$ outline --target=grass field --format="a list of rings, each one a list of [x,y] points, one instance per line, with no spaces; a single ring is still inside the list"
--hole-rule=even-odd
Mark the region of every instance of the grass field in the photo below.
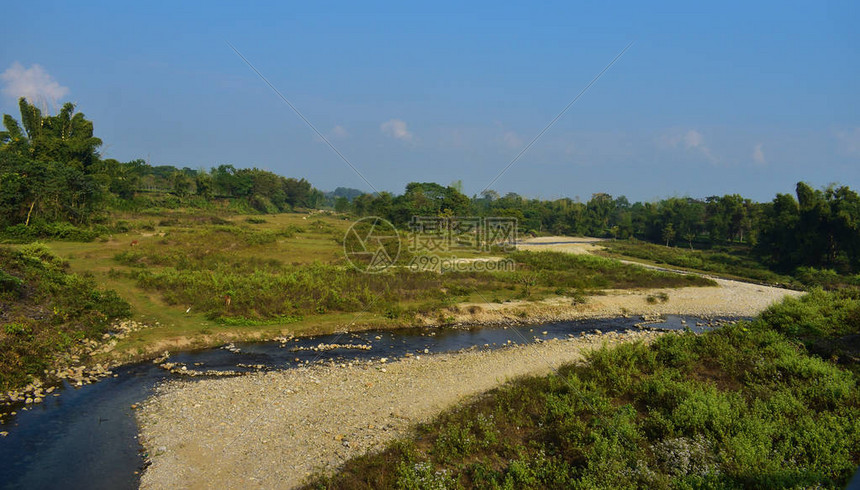
[[[312,319],[237,328],[214,320],[198,309],[171,303],[159,292],[140,288],[131,273],[155,268],[142,264],[132,267],[124,264],[159,248],[174,251],[164,255],[177,260],[184,256],[201,258],[193,264],[199,268],[211,266],[218,270],[217,257],[230,257],[222,266],[229,267],[242,263],[251,268],[255,263],[265,266],[288,264],[298,267],[315,263],[335,262],[343,259],[342,247],[337,241],[350,225],[350,221],[324,216],[317,218],[304,214],[287,214],[260,216],[228,216],[178,210],[155,216],[118,216],[117,220],[125,230],[91,242],[52,241],[46,244],[51,251],[69,263],[71,271],[92,276],[99,285],[118,292],[132,307],[132,317],[153,327],[133,333],[118,345],[112,356],[124,359],[150,355],[168,349],[205,347],[229,340],[271,338],[280,335],[329,333],[351,325],[355,329],[395,323],[390,319],[374,313],[355,314],[335,313]],[[208,240],[213,235],[235,236],[237,243],[242,243],[242,235],[256,235],[263,243],[237,247]],[[286,240],[283,231],[299,229],[305,230],[296,239]],[[216,257],[207,263],[206,254]],[[164,244],[165,238],[176,242]],[[224,247],[218,251],[211,247]],[[118,255],[126,260],[117,260]]]
[[[800,283],[793,277],[777,273],[750,257],[749,247],[740,245],[726,246],[710,250],[702,250],[679,247],[671,247],[639,241],[613,241],[603,241],[600,246],[604,247],[606,256],[617,258],[633,258],[652,265],[671,266],[678,269],[711,273],[722,277],[771,284],[778,284],[799,287]]]
[[[141,214],[117,213],[105,229],[114,230],[90,242],[50,241],[44,246],[68,264],[70,272],[89,278],[101,289],[114,291],[131,306],[131,318],[152,327],[129,334],[108,356],[125,361],[153,355],[160,351],[213,346],[226,341],[268,339],[283,335],[309,335],[370,328],[386,328],[413,324],[416,317],[431,318],[440,325],[450,320],[441,311],[462,302],[525,300],[538,300],[553,296],[566,296],[580,301],[592,292],[608,288],[707,286],[713,282],[693,275],[681,276],[625,265],[611,259],[546,252],[491,253],[493,257],[514,259],[516,270],[488,272],[484,271],[413,272],[406,265],[413,256],[408,250],[406,236],[402,237],[400,258],[395,266],[381,274],[364,274],[349,266],[343,252],[343,237],[353,221],[326,213],[291,213],[272,215],[236,215],[224,210],[190,210],[177,209]],[[486,253],[463,250],[450,254],[460,260],[487,258]]]

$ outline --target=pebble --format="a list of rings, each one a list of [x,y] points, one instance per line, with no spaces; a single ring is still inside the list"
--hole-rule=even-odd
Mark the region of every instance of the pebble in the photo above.
[[[241,377],[195,381],[170,380],[156,388],[156,395],[144,402],[136,413],[141,426],[141,440],[149,455],[147,470],[143,472],[141,487],[164,488],[180,483],[174,479],[192,464],[200,478],[212,478],[224,487],[241,487],[248,477],[240,472],[220,473],[223,445],[228,443],[232,465],[236,468],[254,468],[260,487],[292,487],[301,484],[302,474],[335,469],[352,455],[382,448],[384,444],[406,434],[413,425],[463,397],[486,391],[505,379],[550,370],[546,364],[533,361],[537,357],[557,364],[579,359],[579,349],[600,345],[601,336],[589,336],[507,347],[503,350],[465,349],[462,354],[450,353],[361,362],[345,368],[342,361],[278,371],[260,372]],[[655,337],[657,333],[637,331],[625,336],[621,334],[604,337],[614,339],[647,339]],[[199,447],[192,463],[183,451],[172,451],[166,457],[162,448]]]

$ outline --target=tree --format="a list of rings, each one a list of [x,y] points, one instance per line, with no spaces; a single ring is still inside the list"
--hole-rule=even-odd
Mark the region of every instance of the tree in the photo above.
[[[312,189],[311,184],[303,178],[298,180],[294,178],[286,178],[283,183],[283,190],[285,194],[287,203],[292,207],[301,206],[306,206]]]
[[[840,255],[844,256],[844,264],[839,264],[852,273],[860,269],[860,195],[845,186],[834,189],[830,188],[826,191],[831,210],[831,226]]]
[[[339,213],[345,213],[349,211],[350,207],[350,202],[348,198],[344,196],[336,197],[334,204],[334,210]]]
[[[790,194],[777,194],[773,201],[765,207],[761,223],[761,229],[755,251],[757,255],[773,265],[783,269],[787,269],[798,260],[797,253],[798,249],[797,230],[799,219],[799,209],[797,201]]]
[[[74,224],[86,224],[94,218],[104,202],[104,189],[95,176],[86,174],[79,169],[55,162],[43,162],[33,161],[11,153],[0,152],[0,224],[7,226],[16,225],[29,225],[35,220],[42,222],[68,221]]]
[[[175,171],[171,177],[171,179],[173,186],[173,190],[176,195],[180,197],[185,197],[189,195],[191,190],[192,180],[188,175],[180,171]]]
[[[132,199],[140,183],[141,170],[137,163],[143,161],[134,161],[126,163],[122,163],[114,159],[107,159],[105,160],[100,160],[91,166],[92,173],[96,175],[101,184],[111,192],[121,199]]]
[[[662,236],[663,240],[666,242],[666,246],[669,246],[670,242],[674,241],[676,232],[675,232],[673,224],[668,222],[663,229]]]
[[[75,105],[67,102],[56,116],[44,116],[36,106],[31,104],[24,98],[19,98],[19,107],[21,118],[21,126],[10,115],[4,115],[4,126],[6,130],[0,133],[0,151],[9,151],[25,158],[41,162],[59,162],[92,173],[90,168],[99,161],[98,147],[103,143],[100,139],[93,136],[93,123],[85,118],[84,114],[75,111]]]
[[[195,187],[197,195],[207,200],[212,198],[213,194],[214,180],[211,175],[203,171],[199,171],[195,177]]]
[[[481,192],[482,199],[486,200],[488,202],[492,202],[497,200],[501,197],[500,196],[498,192],[494,190],[485,190]]]
[[[610,194],[602,193],[595,193],[591,198],[586,205],[588,233],[597,236],[606,236],[610,227],[610,219],[613,214],[615,207],[615,202]]]

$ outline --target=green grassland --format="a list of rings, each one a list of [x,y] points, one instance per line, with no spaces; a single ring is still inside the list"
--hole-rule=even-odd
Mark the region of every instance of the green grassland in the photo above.
[[[416,318],[437,318],[440,325],[447,321],[441,310],[466,302],[521,300],[539,300],[553,295],[580,298],[607,288],[645,288],[713,285],[712,281],[693,275],[677,275],[623,264],[614,259],[547,252],[492,252],[493,257],[514,259],[516,270],[496,271],[413,271],[407,266],[412,257],[404,234],[398,261],[383,273],[367,274],[353,268],[345,258],[342,239],[353,221],[328,213],[288,213],[262,216],[232,214],[226,209],[188,210],[182,208],[134,215],[118,212],[98,238],[84,242],[57,240],[42,244],[73,274],[85,278],[101,291],[113,291],[130,306],[130,318],[152,326],[127,335],[108,356],[123,361],[138,359],[166,350],[212,346],[226,341],[268,339],[283,335],[306,335],[358,329],[398,327],[413,324]],[[480,252],[458,251],[455,256],[463,259],[488,257]]]
[[[768,267],[755,257],[749,245],[743,244],[724,244],[705,249],[694,249],[682,247],[672,247],[635,240],[613,241],[602,242],[604,256],[616,258],[631,258],[650,265],[667,266],[682,270],[705,272],[730,279],[737,279],[767,284],[775,284],[796,289],[805,289],[817,287],[832,289],[860,286],[860,275],[840,274],[831,269],[800,266],[790,271],[776,271]]]
[[[652,265],[669,266],[683,270],[689,270],[707,272],[731,279],[738,279],[771,284],[798,285],[798,281],[787,275],[779,274],[770,270],[759,262],[750,257],[748,245],[725,246],[709,250],[692,249],[680,247],[673,247],[633,240],[617,241],[602,241],[606,256],[617,258],[633,258]]]
[[[798,299],[790,299],[767,310],[759,318],[698,335],[690,333],[667,335],[650,344],[625,344],[592,352],[584,363],[565,366],[552,376],[516,379],[415,429],[414,434],[381,452],[353,458],[333,477],[318,477],[309,488],[843,488],[860,461],[860,393],[857,389],[856,367],[858,348],[855,340],[849,355],[837,348],[811,355],[804,343],[841,339],[860,333],[860,296],[854,291],[827,293],[818,291]]]

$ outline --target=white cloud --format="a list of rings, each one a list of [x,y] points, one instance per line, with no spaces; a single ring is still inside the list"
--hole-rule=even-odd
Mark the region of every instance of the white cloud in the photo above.
[[[25,97],[32,103],[48,103],[55,104],[68,93],[69,89],[61,85],[55,80],[38,64],[34,64],[27,68],[15,61],[9,68],[0,75],[0,80],[4,81],[3,93],[12,98]]]
[[[391,137],[409,142],[414,140],[414,135],[408,129],[405,121],[398,119],[392,119],[381,124],[380,128],[383,133]]]
[[[511,149],[517,149],[521,148],[523,144],[523,140],[518,136],[516,132],[512,131],[506,131],[502,136],[502,140],[505,145],[506,146]]]
[[[760,165],[764,165],[767,164],[767,160],[763,151],[763,143],[759,143],[754,146],[752,157],[754,162]]]
[[[675,130],[662,135],[657,142],[660,147],[673,149],[682,147],[688,151],[694,151],[699,153],[706,157],[712,163],[717,163],[719,159],[714,155],[710,148],[706,143],[704,135],[700,132],[694,129],[684,130]]]
[[[331,135],[337,138],[345,138],[351,135],[349,133],[343,126],[339,125],[335,125],[330,132]]]
[[[699,132],[691,129],[685,134],[683,138],[686,148],[690,149],[693,148],[704,148],[704,139],[703,135]]]
[[[836,132],[836,136],[840,143],[841,149],[844,152],[850,155],[856,155],[860,154],[860,127],[855,127],[855,128]]]

